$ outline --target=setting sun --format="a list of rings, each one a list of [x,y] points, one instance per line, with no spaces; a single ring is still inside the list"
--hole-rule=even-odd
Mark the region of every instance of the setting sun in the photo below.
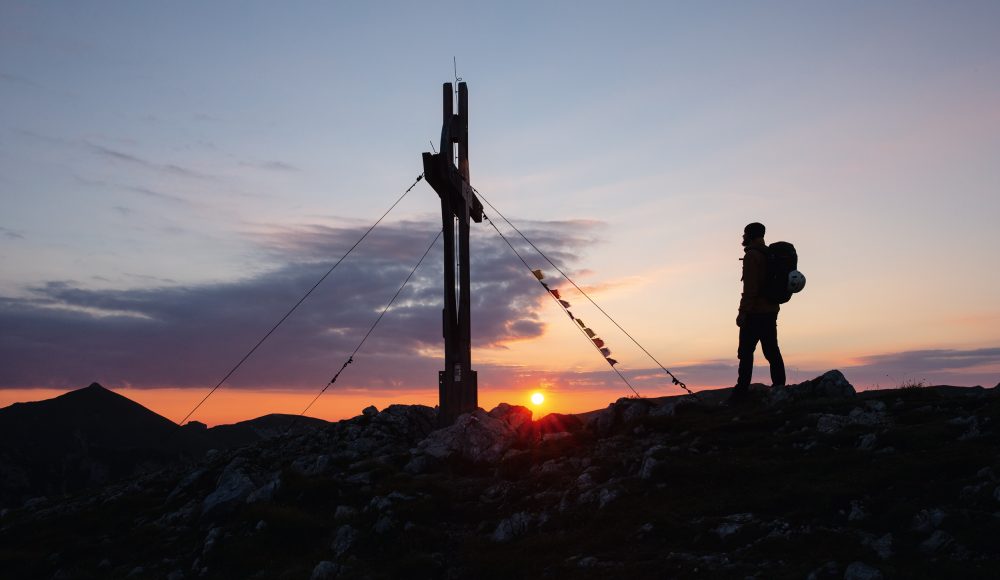
[[[531,400],[535,405],[541,405],[544,400],[544,396],[540,393],[536,393],[532,395]]]

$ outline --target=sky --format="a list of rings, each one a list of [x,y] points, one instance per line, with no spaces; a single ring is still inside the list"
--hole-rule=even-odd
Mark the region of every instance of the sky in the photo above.
[[[791,383],[839,368],[858,390],[914,383],[992,386],[1000,382],[1000,228],[1000,5],[994,2],[760,3],[573,2],[489,3],[2,2],[0,13],[0,405],[49,397],[99,382],[179,422],[407,189],[422,171],[421,153],[439,146],[442,84],[460,78],[469,84],[471,181],[479,192],[555,262],[656,359],[696,391],[735,383],[743,226],[755,220],[767,225],[767,241],[792,241],[808,284],[779,315],[779,338]],[[191,418],[215,425],[275,412],[299,413],[347,359],[441,228],[438,198],[422,181]],[[472,225],[473,358],[484,408],[502,401],[527,405],[533,391],[547,394],[537,411],[582,412],[632,394],[486,222]],[[309,414],[330,420],[353,416],[370,403],[436,403],[436,372],[441,369],[442,248],[439,240],[356,357]],[[653,360],[523,242],[510,238],[532,269],[540,268],[612,350],[625,379],[644,397],[679,394]],[[758,351],[755,380],[767,382],[766,364]]]

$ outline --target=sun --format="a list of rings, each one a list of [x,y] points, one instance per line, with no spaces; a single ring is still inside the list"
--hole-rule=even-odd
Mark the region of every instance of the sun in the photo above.
[[[536,393],[531,396],[531,400],[535,405],[539,405],[543,403],[544,399],[544,396],[540,393]]]

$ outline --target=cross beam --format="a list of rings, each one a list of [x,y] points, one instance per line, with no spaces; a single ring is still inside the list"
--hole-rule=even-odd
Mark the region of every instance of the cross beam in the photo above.
[[[458,84],[458,114],[454,114],[453,85],[446,82],[443,87],[443,121],[439,154],[423,153],[424,177],[440,197],[444,232],[444,289],[443,334],[445,341],[445,371],[439,371],[439,421],[442,427],[451,426],[460,414],[474,411],[478,406],[477,373],[471,369],[471,360],[469,238],[470,219],[478,223],[482,221],[483,207],[470,186],[468,151],[468,96],[466,83],[462,82]],[[455,251],[455,221],[458,225],[458,302],[456,305]],[[456,144],[458,165],[454,164]]]

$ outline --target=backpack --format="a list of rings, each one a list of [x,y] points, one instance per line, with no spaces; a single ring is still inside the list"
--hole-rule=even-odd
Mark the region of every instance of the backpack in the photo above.
[[[794,293],[801,291],[805,283],[805,278],[797,269],[797,254],[793,244],[786,242],[775,242],[764,248],[753,248],[765,254],[765,284],[760,290],[760,295],[766,300],[774,304],[783,304],[788,302]]]

